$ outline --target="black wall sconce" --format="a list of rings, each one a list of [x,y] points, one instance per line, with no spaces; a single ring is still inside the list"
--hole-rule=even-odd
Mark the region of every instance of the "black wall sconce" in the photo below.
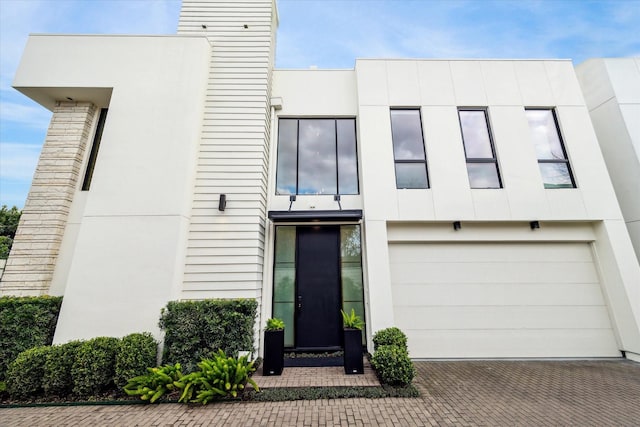
[[[532,221],[531,220],[530,225],[531,230],[539,229],[540,227],[539,221]]]
[[[296,195],[290,195],[289,199],[290,201],[289,209],[287,210],[291,211],[292,205],[295,200],[296,202]]]
[[[454,231],[457,231],[461,229],[461,222],[459,221],[454,221],[453,223],[453,227]]]
[[[219,201],[218,211],[224,211],[226,207],[226,194],[220,194]]]

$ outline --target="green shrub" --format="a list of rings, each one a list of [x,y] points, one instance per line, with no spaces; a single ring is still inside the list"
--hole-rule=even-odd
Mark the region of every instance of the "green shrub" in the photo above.
[[[371,362],[380,380],[383,384],[387,384],[395,386],[404,386],[410,384],[415,376],[416,372],[412,362],[410,359],[406,350],[396,345],[384,345],[379,347],[374,353]]]
[[[6,259],[8,258],[13,241],[13,239],[7,236],[0,236],[0,260],[2,259]]]
[[[43,379],[45,361],[51,347],[47,346],[38,346],[20,353],[14,361],[10,364],[6,373],[6,378],[7,390],[12,397],[19,398],[33,398],[43,394],[42,377]]]
[[[197,365],[199,370],[186,375],[176,384],[182,391],[179,402],[192,402],[206,404],[213,400],[228,397],[237,397],[244,389],[246,384],[250,383],[257,392],[259,388],[250,376],[255,370],[253,363],[249,361],[247,356],[243,356],[237,359],[233,357],[227,357],[221,349],[212,359],[204,359]]]
[[[120,339],[108,337],[98,337],[82,343],[78,350],[75,360],[72,367],[72,376],[74,385],[73,391],[76,395],[85,397],[98,395],[103,392],[113,387],[114,383],[115,369],[115,356]]]
[[[170,302],[162,311],[159,325],[165,332],[163,363],[180,363],[187,373],[195,370],[197,361],[211,357],[221,348],[225,354],[236,355],[239,350],[253,350],[253,329],[257,306],[257,301],[252,299],[211,300]]]
[[[273,331],[284,330],[285,328],[285,324],[283,320],[278,318],[271,318],[267,320],[265,330],[268,331]]]
[[[399,328],[395,327],[391,327],[389,328],[383,329],[376,332],[373,337],[374,351],[380,346],[389,345],[395,345],[406,351],[407,349],[407,337]]]
[[[10,363],[22,352],[31,348],[51,344],[60,309],[62,298],[58,297],[40,296],[42,297],[0,297],[0,380],[5,379],[5,373]]]
[[[157,362],[157,343],[150,333],[135,333],[124,337],[119,343],[115,358],[115,383],[118,388],[124,387],[131,378],[143,375],[147,372],[147,368],[156,366]]]
[[[148,372],[147,374],[134,377],[130,379],[124,387],[126,394],[132,396],[139,396],[143,400],[154,403],[167,393],[178,389],[178,382],[182,377],[181,367],[179,363],[174,365],[166,365],[161,367],[147,368]]]
[[[50,351],[47,355],[44,366],[43,385],[45,395],[54,395],[62,397],[70,395],[73,389],[72,368],[78,351],[83,342],[81,341],[72,341],[67,343],[50,347]]]

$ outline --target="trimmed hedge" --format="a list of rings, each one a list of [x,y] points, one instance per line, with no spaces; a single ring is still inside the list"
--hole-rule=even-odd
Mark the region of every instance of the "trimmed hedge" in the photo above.
[[[371,359],[371,363],[382,383],[395,386],[405,386],[411,383],[416,374],[412,361],[410,359],[406,350],[396,345],[384,345],[377,348]]]
[[[376,332],[373,337],[374,351],[379,347],[386,345],[395,345],[407,351],[407,337],[399,328],[395,327],[391,327],[389,328],[383,329]]]
[[[168,303],[166,307],[162,309],[159,325],[165,332],[163,359],[163,364],[171,364],[180,363],[186,373],[195,371],[197,362],[203,359],[211,358],[221,348],[227,356],[237,357],[238,351],[254,349],[253,330],[257,307],[257,301],[253,299],[211,299],[198,301],[173,301]]]
[[[62,397],[68,396],[72,393],[73,387],[72,368],[79,350],[83,343],[82,341],[72,341],[67,343],[50,347],[44,366],[44,374],[42,380],[45,395],[56,395]]]
[[[6,373],[6,380],[7,390],[11,396],[19,398],[27,398],[39,396],[43,394],[42,379],[44,372],[44,367],[47,356],[50,351],[51,347],[47,346],[38,346],[20,353],[14,361],[9,366]]]
[[[0,297],[0,381],[4,380],[6,371],[10,363],[14,361],[21,352],[37,346],[50,345],[52,341],[63,297],[39,296],[41,297]]]
[[[85,397],[98,395],[105,391],[114,387],[115,365],[115,359],[116,353],[120,339],[109,337],[98,337],[82,343],[77,352],[75,360],[72,366],[71,372],[74,385],[73,391],[76,395]]]
[[[131,378],[142,375],[147,374],[147,368],[156,366],[157,362],[157,348],[158,344],[151,334],[147,333],[136,333],[126,336],[119,342],[115,358],[115,384],[120,389],[124,387]]]
[[[251,390],[241,397],[245,400],[264,402],[327,399],[358,398],[386,398],[391,397],[410,398],[419,397],[420,393],[414,386],[410,385],[403,387],[393,387],[386,385],[381,387],[373,386],[349,386],[315,387],[277,388],[272,388],[262,389],[258,392]]]

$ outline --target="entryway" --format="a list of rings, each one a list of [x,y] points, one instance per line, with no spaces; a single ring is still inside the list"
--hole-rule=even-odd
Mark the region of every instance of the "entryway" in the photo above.
[[[364,320],[360,228],[359,224],[325,224],[321,225],[279,225],[275,227],[275,240],[273,310],[273,316],[283,319],[285,323],[285,346],[289,351],[304,352],[328,352],[340,350],[343,344],[341,308],[348,312],[353,308]]]

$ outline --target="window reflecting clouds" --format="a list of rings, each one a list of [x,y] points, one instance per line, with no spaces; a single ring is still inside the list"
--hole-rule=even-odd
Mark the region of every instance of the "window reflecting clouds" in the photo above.
[[[493,158],[493,155],[485,113],[484,111],[459,111],[461,126],[464,138],[464,147],[467,158]]]
[[[297,120],[285,119],[279,120],[278,151],[276,181],[276,188],[277,194],[296,194],[297,177],[296,175],[297,167],[297,141],[298,125]]]
[[[278,156],[276,178],[276,194],[358,194],[358,176],[355,125],[355,119],[279,119]]]
[[[526,109],[525,113],[528,120],[531,131],[531,136],[536,152],[541,174],[545,188],[573,188],[575,187],[568,159],[562,141],[557,124],[554,110],[550,109]]]
[[[337,139],[337,156],[339,184],[339,194],[358,194],[358,174],[357,161],[355,121],[351,119],[340,119],[336,121]]]
[[[396,187],[400,189],[421,189],[428,188],[428,182],[425,151],[420,112],[418,109],[391,109],[391,124],[396,176]]]
[[[493,148],[489,126],[485,110],[471,110],[466,109],[458,111],[467,165],[468,176],[471,188],[481,189],[486,188],[500,188],[502,187],[498,169],[497,158]]]
[[[298,172],[298,194],[337,194],[336,136],[334,120],[299,120],[299,134],[298,157],[300,165]]]

